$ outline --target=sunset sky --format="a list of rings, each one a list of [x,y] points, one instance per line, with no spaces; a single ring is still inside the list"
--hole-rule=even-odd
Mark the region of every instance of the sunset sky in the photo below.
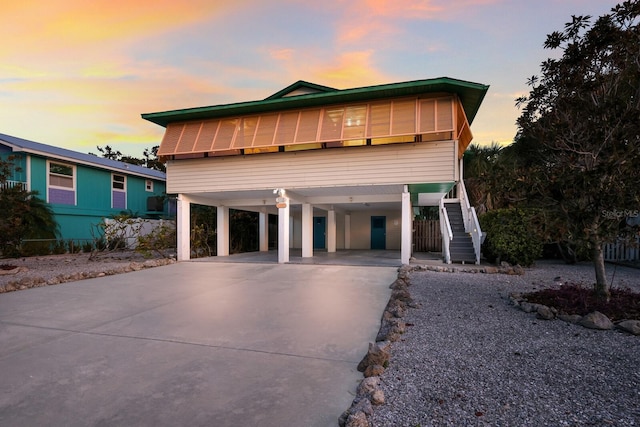
[[[340,89],[445,76],[490,85],[490,89],[472,126],[476,144],[511,143],[516,131],[514,122],[519,115],[513,99],[527,92],[526,78],[539,73],[539,64],[554,53],[541,48],[547,34],[563,27],[573,14],[603,15],[619,2],[604,0],[327,0],[184,0],[2,0],[0,35],[0,133],[84,152],[98,152],[94,147],[108,145],[129,155],[140,156],[144,148],[160,144],[164,129],[140,118],[143,113],[262,99],[300,79]]]

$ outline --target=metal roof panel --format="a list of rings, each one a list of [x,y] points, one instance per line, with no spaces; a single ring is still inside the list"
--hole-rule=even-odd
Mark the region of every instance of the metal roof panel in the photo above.
[[[123,172],[132,175],[136,175],[166,181],[166,174],[160,171],[119,161],[113,160],[62,148],[44,144],[4,134],[0,134],[0,142],[11,147],[14,151],[18,151],[36,154],[60,160],[71,161],[96,167]]]

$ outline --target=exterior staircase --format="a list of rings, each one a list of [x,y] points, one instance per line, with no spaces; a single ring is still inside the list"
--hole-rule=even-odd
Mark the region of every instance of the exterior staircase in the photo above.
[[[465,230],[464,221],[460,202],[456,201],[457,202],[445,202],[444,207],[445,205],[454,239],[451,241],[449,249],[451,262],[471,263],[472,264],[476,262],[476,257],[472,238]]]

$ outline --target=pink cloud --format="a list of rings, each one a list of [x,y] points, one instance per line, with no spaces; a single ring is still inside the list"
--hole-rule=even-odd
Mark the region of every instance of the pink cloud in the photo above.
[[[336,26],[336,40],[340,43],[379,42],[403,30],[403,22],[407,20],[442,21],[459,20],[469,14],[469,8],[488,5],[500,2],[502,0],[458,0],[454,2],[447,0],[399,0],[391,2],[386,0],[354,0],[352,1],[339,1],[342,12]],[[323,3],[318,7],[334,8],[335,3]]]

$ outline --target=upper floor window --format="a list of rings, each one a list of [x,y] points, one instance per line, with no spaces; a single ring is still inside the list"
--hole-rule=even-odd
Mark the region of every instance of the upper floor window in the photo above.
[[[148,179],[146,180],[145,181],[145,190],[148,192],[153,192],[153,181],[149,179]]]
[[[69,165],[62,164],[50,162],[49,165],[49,182],[50,186],[60,187],[72,189],[74,188],[74,167]]]
[[[48,161],[48,172],[47,179],[48,181],[47,202],[52,203],[74,205],[76,204],[76,166],[67,164]]]
[[[112,208],[117,209],[127,209],[126,200],[126,176],[122,175],[112,174]]]
[[[114,175],[116,174],[112,175],[112,188],[115,190],[125,191],[126,177],[122,175]]]

